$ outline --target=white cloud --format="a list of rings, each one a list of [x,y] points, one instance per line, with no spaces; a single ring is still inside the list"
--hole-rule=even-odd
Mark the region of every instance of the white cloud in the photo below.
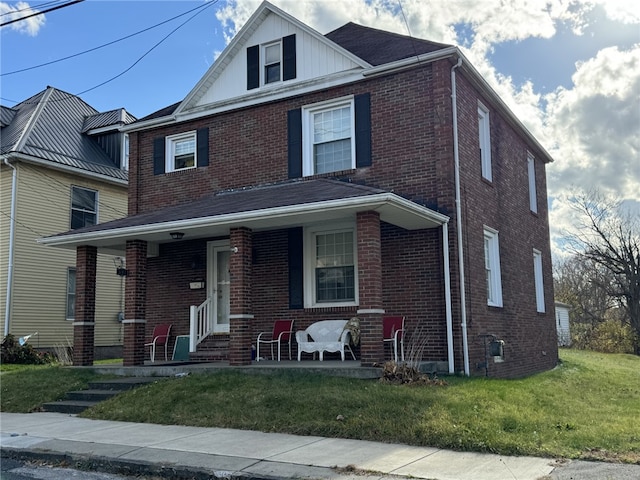
[[[622,51],[615,47],[600,50],[594,58],[577,65],[573,78],[573,89],[560,88],[546,96],[547,106],[546,112],[548,136],[555,143],[551,151],[556,160],[549,170],[549,187],[552,192],[561,192],[570,184],[588,189],[597,187],[605,193],[615,194],[628,199],[640,200],[640,45],[635,45],[631,50]]]
[[[3,16],[3,23],[9,21],[21,18],[40,11],[36,9],[32,9],[28,3],[24,2],[18,2],[12,5],[4,2],[0,2],[0,12]],[[45,23],[45,16],[42,14],[26,18],[23,20],[10,24],[2,28],[10,28],[20,33],[26,34],[30,36],[36,36]]]
[[[552,201],[550,216],[552,242],[561,240],[560,230],[568,226],[572,215],[563,199],[569,188],[598,188],[605,193],[614,193],[625,199],[640,200],[640,44],[624,52],[614,47],[600,50],[597,55],[576,65],[570,88],[559,88],[544,97],[531,81],[516,86],[510,76],[496,70],[490,59],[494,47],[504,42],[518,42],[531,38],[553,39],[560,27],[567,28],[579,37],[594,19],[594,10],[598,5],[609,19],[624,24],[640,24],[640,11],[635,0],[454,0],[445,2],[438,0],[270,0],[278,7],[324,34],[350,21],[377,28],[445,43],[460,45],[468,59],[518,117],[556,159],[548,168],[548,191]],[[226,35],[229,40],[260,5],[260,0],[230,0],[217,16],[225,26]]]

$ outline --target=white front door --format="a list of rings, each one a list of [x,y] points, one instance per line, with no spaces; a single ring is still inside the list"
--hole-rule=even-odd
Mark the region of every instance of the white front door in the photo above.
[[[210,310],[210,319],[214,333],[229,333],[230,299],[230,276],[229,269],[230,249],[228,241],[207,242],[207,283],[208,295],[212,300],[212,307]]]

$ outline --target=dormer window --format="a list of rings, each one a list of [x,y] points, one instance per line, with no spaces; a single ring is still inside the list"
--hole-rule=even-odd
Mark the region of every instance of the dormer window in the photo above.
[[[267,45],[264,48],[264,56],[265,60],[264,71],[264,83],[267,84],[277,82],[279,82],[281,78],[281,42]]]
[[[296,36],[295,34],[260,45],[255,45],[247,48],[247,89],[250,90],[266,85],[296,78]]]

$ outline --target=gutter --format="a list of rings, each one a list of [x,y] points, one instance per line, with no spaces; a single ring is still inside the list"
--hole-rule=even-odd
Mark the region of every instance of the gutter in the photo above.
[[[460,168],[459,149],[458,132],[457,109],[456,79],[455,70],[461,66],[463,62],[462,57],[458,57],[458,62],[451,69],[451,77],[453,126],[455,185],[456,221],[457,231],[458,259],[460,298],[461,319],[464,365],[464,372],[466,376],[470,376],[469,363],[469,355],[467,331],[466,293],[465,289],[464,260],[461,203],[460,180]]]
[[[128,180],[121,179],[107,175],[80,168],[67,165],[52,160],[48,160],[16,152],[12,152],[14,158],[23,162],[46,167],[51,169],[64,171],[72,174],[86,177],[115,185],[127,187],[128,185]],[[117,167],[106,167],[115,169]]]
[[[10,214],[10,224],[8,254],[7,285],[5,311],[4,332],[5,338],[10,332],[11,306],[12,295],[13,279],[14,240],[15,234],[16,197],[17,198],[17,168],[9,162],[7,156],[3,156],[4,164],[12,169],[11,209]]]
[[[385,192],[380,194],[361,196],[348,199],[338,199],[305,204],[292,205],[203,217],[115,228],[82,233],[44,237],[37,240],[39,244],[55,246],[72,246],[78,243],[84,243],[106,239],[125,239],[129,237],[136,237],[144,240],[143,236],[156,234],[174,230],[180,230],[187,233],[191,230],[201,227],[211,227],[229,225],[239,225],[247,222],[290,217],[328,211],[338,212],[342,210],[350,210],[361,207],[370,210],[379,210],[387,206],[391,206],[401,211],[408,211],[435,225],[441,225],[448,222],[449,217],[421,206],[392,193]]]

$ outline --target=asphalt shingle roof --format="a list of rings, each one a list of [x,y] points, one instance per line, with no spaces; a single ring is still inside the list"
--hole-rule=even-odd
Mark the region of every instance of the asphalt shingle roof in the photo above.
[[[435,51],[450,47],[451,45],[442,44],[363,26],[350,22],[324,36],[370,64],[376,66]]]
[[[316,179],[305,181],[300,180],[236,190],[220,192],[183,204],[175,205],[136,215],[131,215],[127,217],[59,234],[59,235],[78,234],[164,223],[256,211],[282,207],[295,206],[341,199],[346,199],[386,193],[381,189],[330,179]]]

